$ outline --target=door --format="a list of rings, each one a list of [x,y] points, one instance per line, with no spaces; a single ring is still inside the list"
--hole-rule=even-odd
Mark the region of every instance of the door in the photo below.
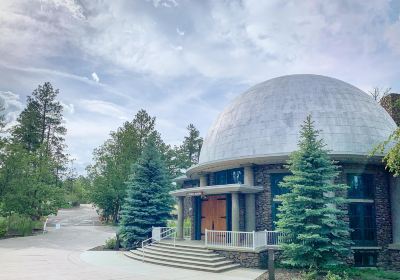
[[[209,196],[205,199],[202,199],[201,212],[201,235],[204,236],[205,234],[205,229],[212,230],[218,230],[225,231],[227,230],[226,213],[226,195],[216,195],[214,196]]]

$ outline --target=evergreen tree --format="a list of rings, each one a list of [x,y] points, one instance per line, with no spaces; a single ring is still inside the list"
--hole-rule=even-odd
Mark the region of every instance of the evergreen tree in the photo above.
[[[157,148],[154,134],[148,140],[141,156],[138,161],[133,167],[132,173],[127,183],[127,196],[121,212],[120,233],[122,240],[122,245],[126,248],[133,248],[139,246],[140,242],[149,237],[152,226],[165,226],[168,218],[172,209],[173,201],[169,193],[171,189],[171,183],[164,163],[161,158],[161,154]]]
[[[17,120],[17,124],[12,130],[12,143],[21,145],[30,152],[35,152],[40,151],[44,154],[52,159],[56,163],[53,171],[57,177],[58,181],[61,182],[61,172],[66,170],[67,156],[64,151],[65,147],[64,137],[66,133],[66,129],[63,124],[63,118],[62,114],[63,108],[59,101],[56,100],[59,93],[59,89],[54,89],[50,82],[46,82],[42,85],[39,85],[27,99],[27,107],[22,111]]]
[[[174,167],[176,171],[175,177],[181,175],[186,169],[198,163],[201,149],[204,140],[200,136],[200,132],[192,123],[187,126],[188,135],[184,137],[184,141],[183,141],[182,145],[174,147],[173,152],[175,155],[171,163]]]
[[[285,233],[284,244],[282,245],[285,263],[297,267],[307,267],[317,269],[343,263],[344,259],[349,253],[351,243],[349,235],[349,227],[344,218],[346,213],[344,209],[346,199],[342,196],[348,186],[341,184],[335,184],[334,180],[339,174],[338,167],[330,159],[323,140],[319,138],[319,131],[315,130],[311,116],[308,116],[302,127],[298,151],[292,153],[288,162],[288,167],[292,174],[285,177],[280,187],[288,189],[288,193],[279,196],[283,203],[279,208],[277,227],[279,231]]]

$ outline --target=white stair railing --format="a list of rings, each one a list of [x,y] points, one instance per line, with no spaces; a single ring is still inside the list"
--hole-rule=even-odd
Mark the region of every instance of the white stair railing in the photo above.
[[[142,248],[142,260],[144,263],[145,259],[145,248],[160,242],[161,240],[166,239],[173,238],[174,243],[173,243],[175,248],[176,244],[176,228],[162,227],[153,227],[152,230],[152,237],[149,238],[141,242]]]

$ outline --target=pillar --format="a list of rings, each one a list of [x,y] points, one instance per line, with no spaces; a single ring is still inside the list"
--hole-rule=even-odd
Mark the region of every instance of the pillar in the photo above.
[[[246,185],[253,186],[254,184],[254,176],[253,167],[251,166],[245,166],[244,169],[244,184]]]
[[[255,194],[250,193],[245,195],[245,203],[246,207],[245,212],[245,227],[247,232],[255,231],[256,216],[255,213]]]
[[[178,212],[177,231],[177,239],[183,239],[183,235],[184,217],[184,198],[183,196],[179,196],[178,199]]]
[[[393,243],[396,244],[400,244],[400,178],[394,177],[392,177],[390,181],[390,195],[392,219],[392,227]]]
[[[203,175],[200,175],[200,187],[208,186],[207,185],[207,176],[205,174],[201,174]]]
[[[232,211],[232,231],[238,231],[240,230],[239,223],[239,193],[233,193],[231,194],[232,202],[232,207],[231,205]]]

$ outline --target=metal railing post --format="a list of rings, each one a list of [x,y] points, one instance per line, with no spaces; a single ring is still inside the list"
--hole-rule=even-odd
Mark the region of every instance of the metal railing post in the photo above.
[[[208,243],[208,239],[207,241],[208,235],[208,231],[209,230],[205,229],[205,246],[207,247]]]

